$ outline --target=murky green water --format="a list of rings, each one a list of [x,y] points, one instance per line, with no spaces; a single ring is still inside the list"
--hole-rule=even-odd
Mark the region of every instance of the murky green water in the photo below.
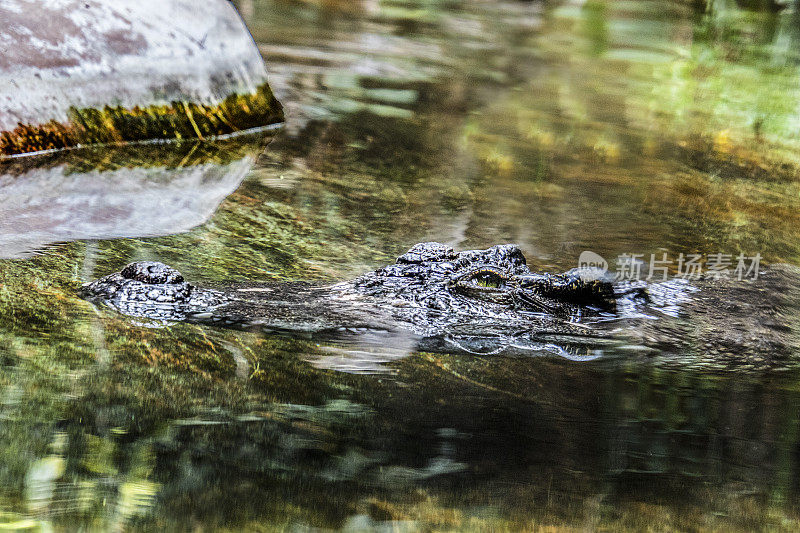
[[[36,165],[20,162],[2,167],[0,294],[0,529],[33,530],[299,530],[325,528],[396,530],[640,529],[665,530],[792,530],[800,527],[800,370],[793,364],[770,370],[705,371],[694,364],[662,364],[658,357],[571,362],[558,359],[379,354],[357,364],[345,348],[183,324],[154,329],[76,298],[77,287],[133,260],[156,259],[172,264],[193,281],[344,279],[389,262],[417,241],[438,240],[463,249],[516,241],[535,268],[554,270],[576,267],[580,251],[592,250],[613,263],[620,254],[760,254],[764,261],[799,264],[800,22],[796,11],[743,10],[728,2],[614,2],[556,3],[424,0],[341,2],[241,0],[238,4],[267,61],[274,90],[286,106],[288,121],[265,151],[259,137],[210,144],[77,152]]]

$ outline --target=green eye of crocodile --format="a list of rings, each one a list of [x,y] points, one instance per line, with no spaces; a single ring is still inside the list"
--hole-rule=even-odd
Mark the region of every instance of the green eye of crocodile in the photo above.
[[[495,273],[491,272],[482,272],[472,277],[470,281],[477,286],[487,288],[500,288],[504,287],[505,283],[502,277]]]

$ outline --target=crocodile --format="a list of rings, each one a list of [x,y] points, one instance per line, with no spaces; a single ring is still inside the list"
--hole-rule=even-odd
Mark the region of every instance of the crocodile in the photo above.
[[[120,271],[83,285],[81,293],[126,315],[161,323],[184,321],[324,339],[356,338],[375,344],[396,342],[398,336],[410,342],[414,350],[423,351],[510,354],[550,352],[572,359],[594,359],[613,348],[646,352],[691,353],[720,360],[767,361],[799,354],[795,327],[790,317],[798,310],[796,288],[800,286],[798,268],[778,265],[753,280],[704,279],[694,282],[678,279],[655,283],[616,282],[594,269],[576,269],[556,274],[531,272],[519,246],[504,244],[481,250],[456,251],[445,244],[429,242],[415,245],[392,264],[345,282],[321,286],[302,282],[276,283],[243,283],[201,287],[188,283],[178,271],[160,262],[142,261],[129,264]]]

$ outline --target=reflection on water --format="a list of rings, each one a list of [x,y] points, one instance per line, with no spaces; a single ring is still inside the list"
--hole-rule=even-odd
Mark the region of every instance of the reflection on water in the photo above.
[[[235,190],[252,167],[256,156],[263,148],[264,135],[254,134],[216,143],[180,143],[176,145],[153,144],[101,149],[95,148],[83,149],[58,156],[44,156],[5,161],[0,167],[0,258],[12,258],[26,256],[47,244],[84,239],[93,240],[127,237],[144,237],[184,232],[208,220],[225,197]]]
[[[183,153],[162,164],[142,163],[143,155],[112,152],[38,170],[16,169],[3,185],[62,224],[45,237],[28,238],[29,228],[2,226],[12,256],[48,241],[156,234],[163,237],[68,242],[27,260],[0,261],[0,527],[22,529],[299,529],[310,528],[475,530],[537,528],[725,530],[798,529],[798,370],[711,372],[643,357],[576,362],[547,358],[409,354],[400,343],[370,350],[184,324],[148,329],[75,297],[79,285],[138,259],[162,259],[196,281],[343,279],[392,261],[416,241],[437,240],[465,249],[518,241],[534,268],[571,269],[584,249],[612,260],[621,253],[761,253],[766,261],[799,263],[797,158],[798,10],[768,8],[773,2],[568,2],[384,0],[240,0],[242,11],[268,63],[275,92],[286,103],[288,126],[257,159],[238,189],[232,177],[259,153],[220,147],[208,162],[214,179],[197,187],[204,164]],[[125,233],[136,213],[153,212],[150,204],[104,211],[99,224],[88,203],[72,218],[55,219],[59,198],[76,199],[78,181],[98,188],[111,179],[114,202],[142,183],[193,206],[164,218],[149,214],[151,229]],[[170,185],[153,176],[164,171],[176,178]],[[88,215],[94,231],[79,232]],[[780,316],[787,328],[797,319]]]

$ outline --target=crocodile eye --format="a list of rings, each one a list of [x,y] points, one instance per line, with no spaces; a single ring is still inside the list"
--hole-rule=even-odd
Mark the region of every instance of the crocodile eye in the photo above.
[[[505,287],[505,280],[502,276],[495,272],[487,270],[474,273],[467,282],[478,287],[499,289]]]

